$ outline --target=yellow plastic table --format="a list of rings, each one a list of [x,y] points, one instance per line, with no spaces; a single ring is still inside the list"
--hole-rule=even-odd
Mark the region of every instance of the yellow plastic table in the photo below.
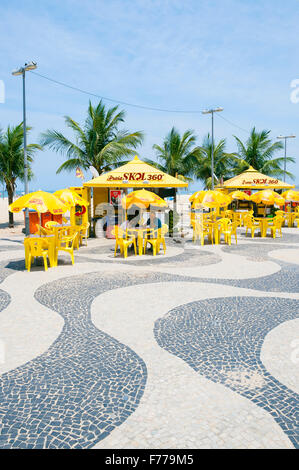
[[[221,227],[219,227],[220,223],[220,220],[215,220],[217,221],[208,221],[205,223],[209,226],[210,232],[210,237],[213,237],[215,242],[215,244],[219,244],[221,229]]]
[[[259,222],[260,226],[260,230],[261,236],[262,238],[266,237],[267,231],[267,230],[269,223],[273,223],[273,218],[263,217],[254,217],[255,221]]]
[[[143,243],[144,235],[145,233],[149,233],[151,229],[149,228],[141,228],[135,227],[137,228],[128,228],[127,231],[128,233],[133,235],[136,236],[137,239],[138,253],[140,257],[143,253]]]
[[[34,235],[30,235],[24,239],[25,259],[25,268],[27,269],[28,265],[29,249],[29,240],[33,238],[39,238],[46,241],[48,246],[50,267],[54,267],[57,266],[57,253],[58,255],[56,241],[54,235],[49,235],[42,237],[41,237]]]

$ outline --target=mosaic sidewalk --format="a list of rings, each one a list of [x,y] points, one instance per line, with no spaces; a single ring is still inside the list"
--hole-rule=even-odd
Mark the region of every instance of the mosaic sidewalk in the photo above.
[[[89,448],[93,447],[134,448],[152,447],[215,448],[298,448],[298,396],[286,376],[299,370],[291,361],[282,373],[275,362],[271,374],[261,358],[264,347],[269,365],[272,357],[266,352],[296,339],[296,329],[289,332],[287,337],[269,334],[291,322],[298,322],[299,300],[299,262],[287,263],[270,256],[276,250],[299,248],[299,234],[289,233],[290,244],[243,240],[236,246],[202,247],[169,247],[167,259],[162,257],[123,261],[110,259],[105,247],[97,247],[95,242],[76,257],[77,264],[72,268],[67,257],[63,256],[59,267],[44,273],[39,266],[30,273],[24,272],[23,252],[15,244],[0,240],[0,340],[8,340],[13,331],[9,318],[9,305],[20,297],[20,330],[16,330],[15,344],[34,322],[39,308],[53,323],[52,345],[41,333],[40,354],[30,353],[32,358],[23,362],[19,355],[17,365],[0,376],[0,448]],[[20,284],[24,287],[32,278],[32,300],[21,306]],[[236,259],[235,276],[242,275],[249,261],[248,278],[228,278]],[[212,272],[218,272],[220,277],[209,277]]]

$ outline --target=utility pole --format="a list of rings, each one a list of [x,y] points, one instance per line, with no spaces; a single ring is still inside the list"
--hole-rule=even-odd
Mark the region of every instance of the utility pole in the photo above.
[[[212,139],[212,145],[211,164],[211,189],[214,190],[214,113],[223,111],[223,108],[219,107],[215,108],[212,108],[207,110],[203,110],[202,113],[203,114],[211,114],[211,125],[212,129],[211,133]]]
[[[24,151],[24,176],[25,194],[28,194],[29,190],[28,183],[28,170],[27,147],[26,124],[26,105],[25,82],[25,75],[26,71],[33,70],[37,68],[37,64],[34,62],[28,62],[30,63],[25,63],[25,65],[14,71],[11,74],[15,76],[22,75],[23,91],[23,129]],[[27,207],[25,210],[25,233],[27,237],[29,234],[29,215]]]

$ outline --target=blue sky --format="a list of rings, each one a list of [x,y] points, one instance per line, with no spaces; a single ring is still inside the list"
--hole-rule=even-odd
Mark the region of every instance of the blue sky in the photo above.
[[[299,103],[290,102],[291,81],[299,77],[299,37],[298,33],[299,7],[297,0],[282,2],[278,0],[108,0],[62,1],[52,0],[26,1],[2,0],[0,4],[0,78],[5,84],[5,102],[0,104],[0,127],[4,128],[9,124],[18,124],[22,119],[22,95],[21,78],[12,76],[11,71],[28,60],[37,60],[39,73],[100,95],[145,106],[199,111],[207,107],[218,105],[224,107],[223,117],[248,131],[255,125],[259,129],[271,129],[273,138],[280,134],[296,133],[298,137],[289,141],[288,154],[296,158],[296,164],[289,167],[299,181],[299,136],[298,125]],[[88,103],[88,96],[54,84],[32,74],[27,74],[27,121],[33,128],[28,141],[36,141],[40,133],[50,127],[71,135],[65,127],[63,116],[67,114],[83,124]],[[122,106],[126,111],[126,128],[130,130],[143,130],[146,135],[144,146],[138,150],[141,157],[155,158],[151,145],[160,142],[174,124],[182,132],[189,128],[194,129],[200,142],[205,134],[210,131],[210,118],[201,114],[161,113]],[[46,150],[37,154],[34,166],[35,179],[31,184],[31,189],[56,189],[81,182],[71,173],[55,174],[63,159],[61,155]],[[218,117],[214,119],[216,139],[227,137],[227,151],[236,151],[233,134],[245,140],[248,134]],[[87,172],[86,180],[92,176]],[[93,104],[98,100],[91,97]]]

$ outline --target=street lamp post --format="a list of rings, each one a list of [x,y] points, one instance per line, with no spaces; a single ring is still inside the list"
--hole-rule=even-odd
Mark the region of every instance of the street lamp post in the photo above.
[[[287,143],[287,139],[291,138],[295,138],[296,136],[292,134],[292,135],[283,136],[281,135],[277,136],[278,139],[284,139],[284,183],[286,179],[286,161]]]
[[[214,144],[214,113],[223,111],[223,108],[219,107],[216,108],[215,108],[204,110],[202,112],[202,114],[211,114],[212,134],[212,146],[211,165],[211,189],[214,190]]]
[[[23,89],[23,122],[24,156],[24,176],[25,190],[25,194],[28,194],[29,190],[28,185],[28,172],[27,149],[26,125],[26,110],[25,87],[25,72],[28,71],[33,70],[37,68],[37,64],[34,62],[28,62],[22,67],[12,72],[14,76],[22,75]],[[28,209],[25,209],[25,233],[27,237],[29,234],[29,218]]]

